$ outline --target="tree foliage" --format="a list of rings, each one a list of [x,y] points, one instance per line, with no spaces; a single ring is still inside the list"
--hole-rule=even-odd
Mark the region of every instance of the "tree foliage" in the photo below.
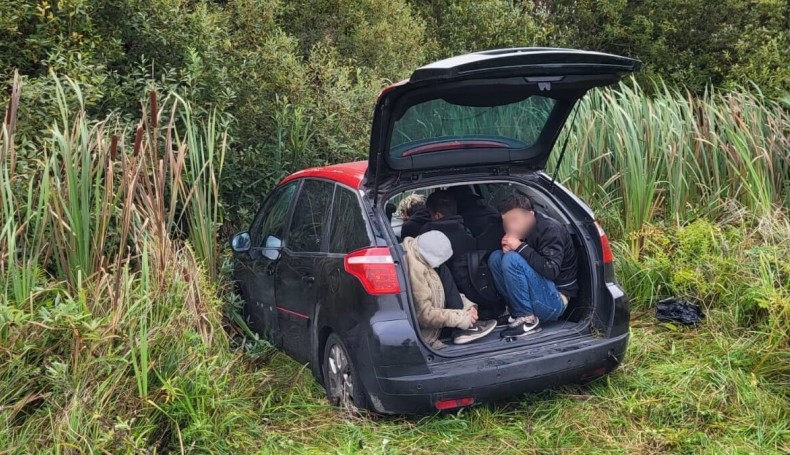
[[[606,51],[640,58],[646,64],[640,79],[657,79],[701,93],[711,84],[727,88],[755,83],[768,95],[780,96],[790,88],[790,70],[786,62],[790,41],[789,4],[779,0],[706,2],[702,0],[630,1],[555,0],[551,1],[499,0],[187,0],[24,0],[0,3],[0,78],[8,81],[15,68],[26,80],[18,137],[35,137],[56,114],[50,72],[71,77],[83,88],[82,100],[88,115],[102,117],[114,112],[122,123],[131,124],[150,91],[175,92],[192,102],[198,116],[217,108],[232,137],[222,192],[233,211],[256,206],[256,199],[284,174],[308,166],[365,157],[371,112],[376,93],[388,83],[407,77],[415,67],[434,59],[477,50],[517,46],[566,46]]]
[[[551,7],[551,21],[558,26],[556,40],[573,46],[622,54],[640,58],[646,64],[641,78],[662,79],[671,85],[682,86],[701,93],[709,84],[731,88],[754,82],[770,93],[776,94],[790,89],[790,73],[786,63],[790,41],[790,6],[784,0],[765,0],[755,1],[727,0],[719,2],[700,0],[658,0],[640,1],[612,0],[599,1],[585,0],[555,0]]]

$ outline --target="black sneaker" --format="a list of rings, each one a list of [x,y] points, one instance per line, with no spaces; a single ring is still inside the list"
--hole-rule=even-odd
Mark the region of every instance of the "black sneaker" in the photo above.
[[[513,338],[525,336],[534,333],[538,332],[541,330],[539,326],[539,319],[535,316],[532,317],[524,316],[515,319],[510,325],[510,326],[501,332],[500,336],[503,338]]]
[[[497,318],[497,325],[500,326],[505,326],[509,325],[512,321],[512,317],[507,314],[503,314]]]
[[[454,344],[465,344],[484,337],[493,331],[496,327],[496,320],[488,320],[486,321],[478,321],[473,326],[468,329],[455,329],[453,339]]]

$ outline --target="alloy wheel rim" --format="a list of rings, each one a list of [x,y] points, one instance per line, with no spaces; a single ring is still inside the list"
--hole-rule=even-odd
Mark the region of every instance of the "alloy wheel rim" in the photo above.
[[[347,408],[352,408],[354,403],[353,396],[353,381],[351,376],[350,365],[347,357],[345,353],[339,345],[333,345],[330,349],[328,361],[328,368],[330,389],[334,402]]]

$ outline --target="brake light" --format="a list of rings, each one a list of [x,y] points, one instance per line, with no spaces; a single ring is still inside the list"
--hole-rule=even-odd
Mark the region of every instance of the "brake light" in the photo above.
[[[595,222],[599,235],[602,249],[603,257],[603,261],[605,264],[609,264],[613,262],[613,256],[609,242],[607,237],[604,231],[598,222]]]
[[[409,82],[409,79],[405,79],[390,85],[381,90],[378,96],[377,97],[376,102],[378,103],[386,93],[400,86],[404,85]]]
[[[463,398],[446,400],[439,401],[435,403],[436,410],[445,410],[457,408],[471,405],[475,401],[473,397],[467,397]]]
[[[395,264],[388,248],[384,247],[372,247],[355,251],[346,255],[344,261],[344,269],[359,280],[368,294],[375,295],[398,294],[400,291]]]

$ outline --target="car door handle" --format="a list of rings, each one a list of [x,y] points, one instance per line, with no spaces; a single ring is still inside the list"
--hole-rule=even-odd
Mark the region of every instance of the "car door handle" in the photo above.
[[[302,276],[302,281],[308,284],[311,284],[315,282],[315,277],[313,276]]]

